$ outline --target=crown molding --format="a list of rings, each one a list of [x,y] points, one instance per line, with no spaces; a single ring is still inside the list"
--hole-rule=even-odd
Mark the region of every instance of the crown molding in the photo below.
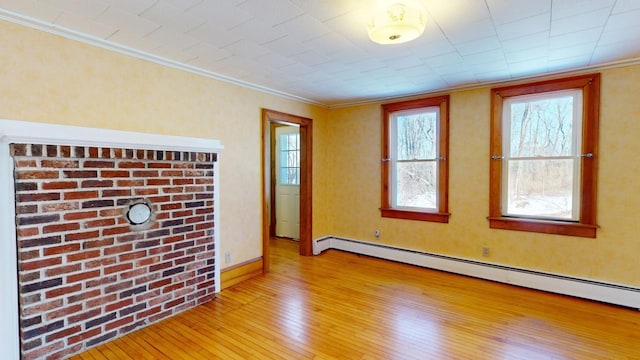
[[[329,109],[334,109],[388,102],[421,97],[437,94],[478,89],[520,82],[535,79],[542,79],[560,76],[575,75],[583,73],[627,66],[640,65],[640,58],[628,59],[552,72],[548,72],[525,76],[493,81],[435,89],[428,91],[370,98],[365,100],[337,102],[331,104],[295,95],[238,79],[166,58],[83,33],[61,26],[52,22],[48,22],[5,9],[0,8],[0,19],[91,45],[161,65],[261,92]]]
[[[49,33],[122,54],[168,67],[243,87],[261,92],[326,108],[327,105],[317,101],[270,88],[231,77],[156,55],[116,43],[102,38],[76,31],[54,23],[45,21],[2,8],[0,8],[0,19],[17,24]]]

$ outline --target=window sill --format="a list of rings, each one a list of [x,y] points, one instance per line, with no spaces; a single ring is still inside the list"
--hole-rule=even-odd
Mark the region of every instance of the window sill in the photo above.
[[[574,236],[592,238],[596,238],[596,234],[597,226],[588,224],[573,223],[558,221],[537,220],[506,217],[488,217],[490,228],[533,232],[551,234]]]
[[[387,208],[380,208],[382,217],[402,219],[434,222],[443,223],[448,223],[450,213],[444,213],[426,212],[403,210]]]

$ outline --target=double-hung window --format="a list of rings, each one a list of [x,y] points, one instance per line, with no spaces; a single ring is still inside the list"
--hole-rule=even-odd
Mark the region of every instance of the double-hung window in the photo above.
[[[497,228],[589,237],[595,237],[595,199],[596,161],[599,90],[599,75],[589,75],[543,82],[492,89],[492,113],[490,185],[490,227]]]
[[[387,217],[439,222],[448,222],[448,125],[448,109],[449,95],[399,102],[383,105],[382,193],[381,215]]]

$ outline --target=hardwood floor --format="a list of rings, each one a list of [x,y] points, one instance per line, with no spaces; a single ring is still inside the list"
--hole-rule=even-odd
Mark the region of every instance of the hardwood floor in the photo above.
[[[272,250],[272,272],[223,290],[216,300],[78,355],[74,359],[442,359],[640,359],[640,312],[634,310],[425,269],[331,250],[317,257],[298,257],[297,243],[274,238]]]

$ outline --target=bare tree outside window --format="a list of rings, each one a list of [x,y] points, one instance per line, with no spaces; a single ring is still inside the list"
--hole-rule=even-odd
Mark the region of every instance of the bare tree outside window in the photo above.
[[[413,114],[396,116],[397,148],[397,161],[396,165],[397,173],[396,205],[400,207],[411,207],[435,209],[437,202],[437,120],[437,113],[433,109]]]
[[[531,98],[516,99],[508,102],[509,109],[504,113],[509,115],[507,127],[509,131],[508,142],[505,146],[507,197],[506,212],[510,215],[532,216],[571,220],[578,219],[574,209],[576,189],[579,185],[577,179],[580,163],[575,150],[579,148],[579,128],[580,116],[574,116],[575,98],[578,94],[550,94],[542,98]]]

